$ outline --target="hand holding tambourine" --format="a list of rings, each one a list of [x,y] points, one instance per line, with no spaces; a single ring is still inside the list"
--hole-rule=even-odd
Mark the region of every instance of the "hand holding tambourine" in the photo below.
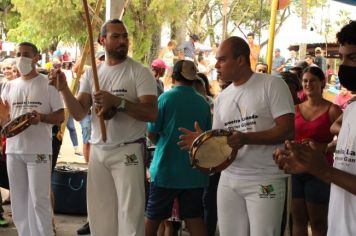
[[[190,158],[192,166],[200,170],[205,173],[211,174],[222,171],[226,168],[233,162],[236,157],[238,150],[242,145],[240,143],[241,141],[237,138],[232,138],[233,135],[238,135],[239,131],[220,129],[210,130],[203,133],[196,121],[195,126],[195,132],[182,128],[178,129],[185,134],[180,136],[181,141],[178,143],[185,151],[189,147]],[[237,145],[232,147],[231,145]]]
[[[6,121],[8,119],[9,115],[10,109],[9,105],[7,101],[3,101],[0,97],[0,120],[2,121]]]
[[[39,113],[35,112],[29,112],[24,114],[17,117],[6,124],[4,126],[1,132],[6,138],[10,138],[20,133],[26,129],[31,125],[34,124],[38,124],[40,117]]]

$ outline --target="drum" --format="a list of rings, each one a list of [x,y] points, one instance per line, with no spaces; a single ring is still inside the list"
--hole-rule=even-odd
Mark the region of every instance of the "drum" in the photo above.
[[[234,149],[230,147],[227,143],[227,137],[233,134],[233,130],[215,129],[217,130],[210,130],[203,133],[198,137],[194,141],[191,147],[190,151],[191,165],[206,173],[211,174],[222,171],[230,165],[236,157],[238,149]]]
[[[31,125],[30,123],[30,119],[35,117],[37,115],[31,112],[27,112],[29,113],[26,113],[17,117],[6,124],[1,131],[1,132],[6,138],[10,138],[20,133],[26,129]]]

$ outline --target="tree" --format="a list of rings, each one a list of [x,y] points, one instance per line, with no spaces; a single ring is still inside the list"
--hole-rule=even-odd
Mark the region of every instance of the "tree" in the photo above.
[[[79,42],[81,46],[87,37],[84,13],[82,4],[80,0],[35,0],[12,0],[13,5],[20,15],[21,20],[16,28],[11,29],[8,33],[9,39],[16,42],[26,41],[30,41],[36,44],[39,48],[44,49],[51,47],[56,47],[60,41],[67,43]],[[88,3],[94,3],[96,0],[89,0]]]
[[[124,17],[124,21],[132,35],[131,39],[132,45],[132,54],[134,58],[142,62],[149,64],[153,59],[157,57],[160,44],[161,27],[164,22],[172,23],[182,18],[184,19],[184,11],[187,5],[185,1],[171,0],[132,0],[128,3]]]
[[[0,3],[0,37],[1,39],[4,34],[6,38],[6,36],[9,29],[14,28],[16,27],[20,19],[20,17],[19,13],[14,10],[14,7],[10,0],[2,0]]]

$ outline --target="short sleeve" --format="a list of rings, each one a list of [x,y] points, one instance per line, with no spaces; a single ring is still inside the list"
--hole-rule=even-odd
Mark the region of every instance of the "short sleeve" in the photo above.
[[[148,68],[144,67],[139,71],[138,75],[137,73],[137,78],[135,78],[137,82],[136,84],[137,96],[139,97],[147,95],[152,95],[157,96],[157,84],[151,72]]]
[[[87,69],[80,80],[79,90],[78,94],[81,93],[93,94],[92,93],[91,73],[91,70]]]
[[[294,114],[295,113],[293,100],[289,89],[286,83],[280,78],[276,77],[272,77],[267,92],[269,99],[268,99],[272,116],[275,119],[283,115],[290,113]]]
[[[166,101],[165,96],[167,94],[163,93],[158,99],[158,113],[157,118],[155,122],[148,122],[147,131],[153,133],[158,133],[162,130],[164,118],[165,114],[164,115]]]
[[[224,128],[224,124],[221,120],[220,115],[221,112],[219,111],[220,107],[219,104],[220,100],[219,97],[217,97],[214,102],[214,106],[213,119],[212,129],[222,129]]]
[[[57,89],[52,86],[48,86],[50,87],[48,88],[50,96],[49,95],[50,101],[50,106],[52,111],[54,112],[64,108],[62,97],[60,95]]]

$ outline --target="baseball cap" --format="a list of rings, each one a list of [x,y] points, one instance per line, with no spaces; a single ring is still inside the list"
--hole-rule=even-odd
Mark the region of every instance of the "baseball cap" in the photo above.
[[[173,73],[178,73],[186,79],[189,80],[193,81],[194,80],[198,80],[200,79],[198,75],[197,76],[198,71],[194,63],[194,62],[187,60],[183,60],[179,61],[175,64],[173,69]]]
[[[197,34],[193,34],[189,36],[194,40],[197,41],[201,40],[200,39],[200,38]]]
[[[275,48],[274,52],[275,51],[280,52],[280,49],[279,48]]]
[[[166,69],[170,69],[169,68],[165,63],[163,60],[160,59],[156,59],[151,63],[151,67]]]
[[[322,50],[320,47],[316,47],[315,50],[315,52],[321,52]]]

